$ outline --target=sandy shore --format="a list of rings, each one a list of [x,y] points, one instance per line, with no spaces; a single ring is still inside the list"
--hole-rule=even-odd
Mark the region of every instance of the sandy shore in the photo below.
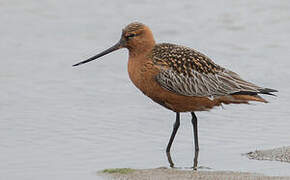
[[[163,168],[147,169],[125,169],[127,168],[119,169],[108,169],[103,171],[98,174],[102,176],[106,179],[123,180],[184,180],[290,180],[290,177],[266,176],[260,174],[239,172],[223,171],[210,171],[200,170],[196,171],[175,169],[162,167]],[[290,146],[284,147],[266,150],[258,150],[251,152],[245,154],[248,158],[258,160],[266,160],[286,162],[290,162]]]
[[[264,176],[259,174],[249,173],[238,172],[222,171],[201,171],[181,170],[165,168],[157,168],[155,169],[139,169],[141,170],[133,169],[129,169],[129,171],[126,170],[122,172],[122,169],[117,169],[110,172],[100,172],[100,175],[106,179],[119,180],[290,180],[290,177],[280,177]],[[121,174],[119,171],[121,170]]]

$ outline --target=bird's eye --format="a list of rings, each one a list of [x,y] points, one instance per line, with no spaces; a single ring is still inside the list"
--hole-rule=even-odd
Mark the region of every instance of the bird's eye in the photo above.
[[[126,37],[126,39],[129,39],[137,35],[135,34],[131,33],[133,34],[128,34]]]

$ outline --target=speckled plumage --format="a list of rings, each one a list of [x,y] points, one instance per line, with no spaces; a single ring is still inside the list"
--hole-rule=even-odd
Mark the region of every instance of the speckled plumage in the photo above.
[[[132,23],[127,26],[123,29],[123,32],[125,32],[129,34],[130,33],[136,33],[134,32],[139,31],[143,29],[144,28],[144,24],[137,22],[133,22],[135,23]]]
[[[224,69],[216,64],[209,58],[203,54],[193,49],[186,47],[178,45],[167,43],[161,43],[163,44],[158,44],[153,48],[152,52],[151,57],[153,61],[156,65],[166,66],[171,68],[175,71],[186,76],[194,76],[194,74],[192,74],[192,70],[194,70],[201,73],[216,73]]]
[[[170,91],[178,94],[187,96],[210,97],[225,96],[241,92],[248,92],[256,95],[262,88],[251,83],[241,79],[239,75],[216,64],[208,57],[201,53],[193,49],[182,46],[166,43],[165,43],[155,45],[151,52],[150,57],[155,65],[160,67],[160,73],[156,77],[157,82],[164,88]]]

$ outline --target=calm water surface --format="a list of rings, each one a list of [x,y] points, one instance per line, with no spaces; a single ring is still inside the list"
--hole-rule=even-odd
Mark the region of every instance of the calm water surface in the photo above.
[[[154,103],[135,88],[128,78],[127,69],[128,51],[119,50],[96,61],[77,68],[71,68],[72,64],[89,57],[112,45],[118,40],[122,29],[126,24],[137,20],[145,23],[152,28],[157,42],[168,42],[180,44],[195,48],[208,55],[217,63],[237,72],[245,79],[266,87],[279,89],[278,97],[267,97],[269,104],[235,105],[215,109],[210,112],[197,113],[199,120],[200,151],[199,165],[209,167],[215,170],[227,170],[263,173],[269,175],[290,175],[290,164],[285,163],[249,160],[240,154],[254,150],[279,147],[289,145],[290,127],[289,113],[290,63],[290,2],[281,0],[273,1],[252,0],[242,1],[205,1],[185,2],[181,3],[176,1],[158,2],[152,0],[136,1],[131,0],[121,1],[63,1],[51,0],[35,1],[31,0],[23,1],[0,1],[1,40],[0,45],[0,96],[1,100],[0,105],[0,179],[21,180],[42,179],[100,179],[96,175],[97,171],[106,168],[120,167],[141,168],[154,168],[169,165],[166,158],[165,149],[176,115]],[[189,114],[182,114],[181,127],[173,145],[172,157],[177,167],[191,167],[193,154],[192,133]]]

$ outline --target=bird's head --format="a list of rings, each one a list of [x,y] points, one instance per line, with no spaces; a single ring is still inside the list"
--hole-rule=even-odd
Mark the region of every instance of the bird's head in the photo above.
[[[91,61],[103,56],[114,51],[122,48],[126,48],[129,50],[130,56],[134,56],[145,52],[152,49],[155,44],[155,41],[153,35],[151,31],[147,26],[143,24],[138,22],[135,22],[128,25],[122,30],[122,34],[120,39],[115,45],[100,53],[86,60],[73,65],[73,66],[77,66]]]

